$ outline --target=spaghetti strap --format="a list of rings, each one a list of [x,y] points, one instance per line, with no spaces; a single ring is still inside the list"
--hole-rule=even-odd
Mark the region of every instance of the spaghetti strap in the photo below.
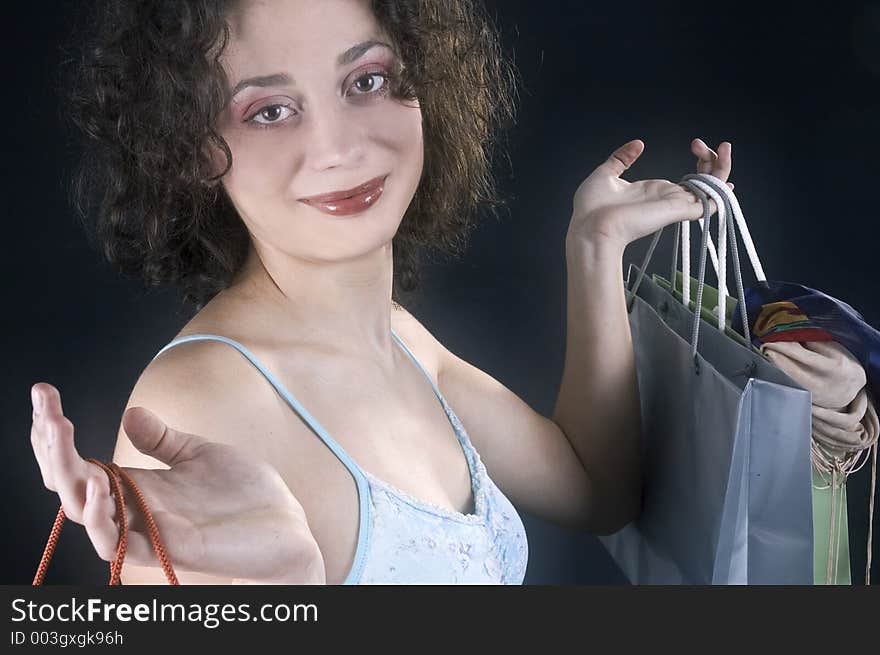
[[[430,384],[435,394],[441,401],[441,403],[445,404],[445,400],[442,395],[439,389],[431,377],[410,349],[396,333],[392,327],[391,332],[393,337],[401,346],[404,350],[414,362],[419,369]]]
[[[459,419],[425,368],[424,368],[415,355],[392,328],[391,332],[393,336],[413,361],[430,384],[444,411],[461,445],[464,450],[473,475],[475,472],[474,456],[475,450],[464,428]]]
[[[251,362],[286,400],[309,426],[328,446],[352,472],[356,478],[364,473],[357,464],[331,436],[315,417],[311,415],[286,388],[253,353],[240,343],[227,337],[211,334],[201,333],[189,335],[174,340],[165,346],[154,356],[153,360],[170,348],[186,342],[200,340],[212,340],[226,343],[234,347]],[[445,399],[430,375],[407,345],[396,333],[392,328],[391,333],[393,337],[416,365],[428,382],[443,406],[448,407]]]
[[[169,348],[178,344],[196,340],[214,340],[223,342],[233,346],[254,365],[295,410],[308,425],[327,445],[351,471],[356,478],[363,475],[361,469],[320,423],[286,388],[253,353],[240,343],[232,339],[218,335],[204,334],[192,334],[173,341],[161,349],[153,359]]]
[[[326,430],[315,417],[310,414],[286,388],[262,363],[255,355],[239,342],[223,336],[210,334],[193,334],[174,340],[162,348],[153,358],[154,359],[170,348],[189,341],[206,340],[220,341],[234,347],[255,366],[314,432],[330,449],[350,472],[356,483],[359,500],[359,534],[364,538],[359,538],[353,564],[345,583],[358,578],[363,567],[369,548],[371,530],[369,528],[372,518],[369,487],[369,483],[363,471],[341,446]]]

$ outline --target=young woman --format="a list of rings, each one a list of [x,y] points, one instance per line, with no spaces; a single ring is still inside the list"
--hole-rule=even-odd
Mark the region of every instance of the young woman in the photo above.
[[[448,350],[396,300],[418,285],[418,251],[425,246],[453,252],[460,247],[479,206],[498,207],[490,171],[496,130],[513,116],[514,68],[501,56],[497,35],[479,5],[467,0],[202,0],[99,3],[94,42],[84,53],[69,99],[74,118],[89,139],[76,189],[83,215],[96,218],[95,234],[112,263],[152,284],[177,283],[199,311],[144,370],[131,394],[120,428],[113,461],[126,468],[144,492],[182,583],[522,583],[529,545],[514,505],[546,520],[606,535],[637,517],[640,499],[639,399],[620,269],[625,245],[676,221],[701,218],[703,205],[685,188],[666,180],[624,181],[621,177],[645,146],[637,139],[620,147],[576,189],[565,246],[568,281],[568,313],[565,367],[553,418],[542,417],[502,384]],[[68,518],[84,526],[100,558],[113,560],[120,531],[107,477],[100,468],[80,458],[57,388],[42,381],[34,385],[33,447],[46,487],[58,493]],[[127,497],[131,525],[123,583],[164,582],[144,526]],[[722,143],[717,154],[697,138],[691,145],[700,170],[727,180],[731,166],[730,143]]]

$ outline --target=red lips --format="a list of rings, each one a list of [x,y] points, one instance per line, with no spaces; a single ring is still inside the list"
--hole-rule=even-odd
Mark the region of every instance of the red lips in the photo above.
[[[301,198],[298,200],[309,204],[330,202],[349,198],[361,194],[374,188],[384,181],[385,175],[381,175],[355,188],[324,194]]]
[[[352,189],[302,198],[298,200],[325,213],[338,216],[349,215],[359,213],[371,207],[379,198],[382,194],[387,175],[382,175]]]

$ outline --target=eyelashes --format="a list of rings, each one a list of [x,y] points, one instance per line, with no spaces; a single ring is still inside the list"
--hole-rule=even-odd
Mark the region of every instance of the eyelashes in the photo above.
[[[363,93],[358,93],[354,95],[371,95],[375,94],[384,95],[387,91],[388,84],[390,83],[390,74],[383,71],[375,71],[377,72],[366,73],[355,79],[352,85],[354,87],[359,82],[366,79],[381,78],[383,84],[376,90],[369,90]]]
[[[261,129],[270,128],[286,122],[291,117],[298,114],[290,103],[274,103],[264,106],[252,114],[244,122]],[[392,75],[384,71],[375,71],[362,74],[357,77],[349,88],[356,88],[359,83],[366,80],[374,80],[373,86],[377,85],[374,79],[379,78],[382,83],[376,88],[361,92],[357,91],[351,94],[357,97],[362,97],[368,100],[384,97],[389,93]],[[275,114],[273,118],[267,113]],[[283,116],[278,116],[279,110]],[[285,116],[284,111],[290,112]],[[257,120],[263,117],[263,121]]]
[[[261,122],[255,119],[259,117],[267,118],[266,113],[272,111],[283,109],[293,112],[294,111],[291,105],[287,104],[270,104],[257,111],[254,115],[249,118],[245,122],[253,124],[259,127],[267,127],[283,121],[273,119],[266,122]]]

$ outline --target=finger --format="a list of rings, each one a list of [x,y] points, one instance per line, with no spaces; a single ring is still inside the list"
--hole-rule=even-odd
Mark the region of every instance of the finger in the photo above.
[[[38,466],[44,486],[51,491],[56,491],[55,486],[50,473],[50,467],[46,456],[45,447],[45,438],[40,426],[41,421],[39,417],[35,417],[32,422],[30,437],[32,447]]]
[[[44,484],[51,492],[56,490],[48,457],[47,444],[50,422],[46,421],[47,413],[47,403],[53,395],[55,399],[52,406],[61,408],[60,393],[53,386],[47,383],[37,383],[31,386],[31,396],[33,409],[31,433],[31,442]]]
[[[713,165],[711,172],[714,176],[726,182],[732,168],[732,157],[731,152],[732,146],[730,142],[726,141],[720,144],[718,150],[718,156]]]
[[[50,471],[46,455],[46,440],[45,427],[41,410],[41,406],[42,400],[39,385],[33,385],[31,389],[31,395],[33,408],[32,423],[30,434],[30,438],[33,451],[39,467],[40,472],[44,485],[48,489],[55,491],[54,484],[51,478]]]
[[[99,556],[106,561],[114,560],[121,530],[116,521],[116,503],[110,492],[110,486],[106,475],[102,476],[90,476],[87,482],[86,498],[83,513],[83,523],[89,538]]]
[[[58,493],[67,516],[75,522],[82,523],[82,513],[85,497],[85,481],[90,474],[95,475],[102,469],[82,459],[76,450],[74,443],[74,425],[60,411],[60,397],[56,391],[46,394],[46,399],[44,420],[47,434],[47,461],[51,470],[50,475]]]
[[[703,217],[704,210],[701,199],[689,188],[678,185],[681,191],[683,191],[686,198],[681,198],[681,193],[672,194],[669,199],[675,201],[682,201],[687,203],[686,215],[682,215],[679,220],[694,220]],[[708,197],[709,215],[712,216],[717,212],[717,207],[715,201],[710,197]]]
[[[124,413],[122,421],[124,430],[134,446],[141,452],[153,457],[170,466],[191,459],[195,454],[197,450],[206,440],[198,436],[182,432],[169,427],[155,414],[146,408],[142,407],[131,407]]]
[[[617,148],[605,162],[596,169],[609,176],[618,177],[624,173],[638,158],[644,150],[645,144],[640,139],[635,139]]]
[[[702,218],[704,213],[703,202],[694,192],[687,188],[688,195],[690,196],[689,202],[695,206],[689,213],[687,217],[690,220],[694,220],[698,218]],[[709,216],[713,216],[717,213],[718,207],[710,195],[707,199],[709,206]]]
[[[694,221],[703,218],[705,214],[705,210],[702,200],[692,192],[687,193],[688,197],[686,201],[687,207],[682,209],[682,213],[677,220],[685,220]],[[717,206],[714,200],[709,196],[707,200],[709,216],[714,216],[717,212]],[[673,207],[668,210],[673,214],[677,207]]]
[[[109,562],[115,559],[120,539],[121,523],[116,511],[116,499],[111,495],[109,482],[106,475],[91,476],[87,484],[87,492],[83,514],[83,522],[88,536],[96,552],[101,559]],[[134,510],[126,499],[126,506],[128,531],[125,561],[136,565],[150,565],[157,564],[159,560],[155,557],[149,537],[136,526]],[[89,493],[91,486],[93,493]]]
[[[697,170],[701,173],[712,173],[713,169],[718,158],[718,154],[713,151],[702,139],[696,138],[691,142],[691,150],[693,154],[697,156]]]

